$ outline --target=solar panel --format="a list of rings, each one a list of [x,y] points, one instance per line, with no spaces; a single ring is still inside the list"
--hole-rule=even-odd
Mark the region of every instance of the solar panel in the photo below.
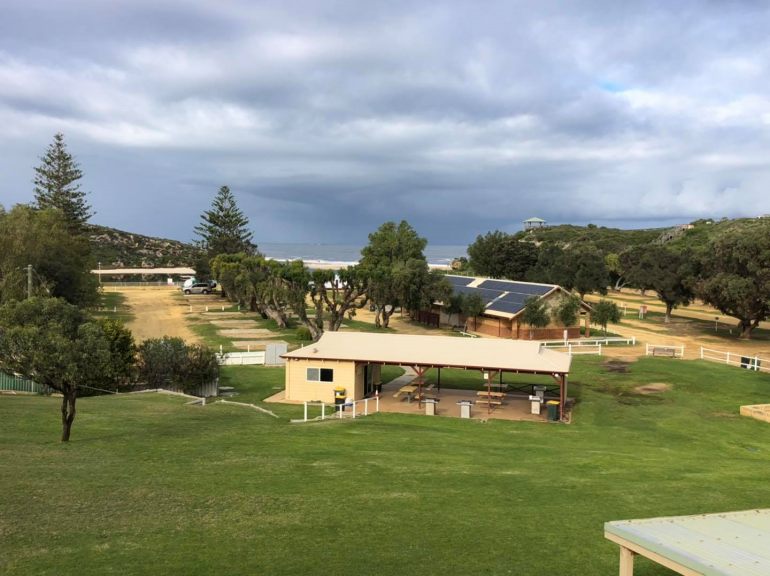
[[[454,286],[466,286],[473,282],[476,278],[470,277],[451,275],[446,275],[445,278]]]
[[[542,296],[552,290],[554,286],[548,285],[542,285],[525,283],[512,281],[496,280],[485,280],[478,286],[481,288],[512,292],[522,294]]]
[[[470,294],[475,294],[481,297],[484,303],[487,304],[502,295],[504,293],[498,290],[493,290],[463,286],[453,286],[454,293],[472,295]]]
[[[487,311],[495,311],[513,314],[515,314],[522,310],[526,305],[522,302],[511,302],[503,300],[499,300],[494,302],[487,307]]]

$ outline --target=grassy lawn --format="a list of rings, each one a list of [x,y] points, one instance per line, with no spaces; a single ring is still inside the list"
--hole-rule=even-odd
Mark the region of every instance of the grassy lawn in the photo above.
[[[724,317],[720,315],[718,323],[713,320],[707,320],[680,316],[672,315],[670,322],[666,323],[664,313],[652,311],[646,314],[644,319],[639,320],[637,316],[629,315],[629,318],[653,329],[664,330],[669,334],[676,336],[687,336],[696,337],[703,336],[733,342],[739,341],[740,330],[735,320]],[[770,340],[770,330],[755,328],[752,333],[752,340],[765,341]],[[622,320],[620,325],[625,325]]]
[[[134,317],[129,308],[125,303],[125,296],[119,292],[108,292],[102,291],[99,296],[99,303],[97,309],[92,312],[94,316],[101,318],[107,318],[119,320],[124,323],[131,321]]]
[[[617,573],[617,547],[603,540],[603,523],[607,520],[756,508],[770,506],[770,429],[767,424],[736,416],[739,404],[770,402],[769,376],[704,362],[646,358],[628,366],[628,373],[609,372],[597,358],[576,358],[570,387],[581,394],[573,425],[494,421],[484,422],[410,415],[381,414],[354,421],[290,424],[241,407],[224,405],[186,406],[183,399],[155,394],[81,398],[71,444],[58,444],[58,398],[0,396],[0,574],[144,574],[547,574],[584,575]],[[225,370],[225,377],[246,397],[259,401],[282,382],[282,369],[245,367]],[[634,387],[653,382],[673,385],[668,392],[644,397]],[[650,576],[669,573],[639,559],[635,574]]]

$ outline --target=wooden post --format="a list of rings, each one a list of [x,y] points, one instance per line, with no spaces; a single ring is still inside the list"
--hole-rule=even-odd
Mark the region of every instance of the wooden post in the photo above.
[[[566,381],[566,375],[562,374],[560,378],[560,412],[559,419],[564,421],[564,409],[565,405],[567,384]]]
[[[633,576],[634,568],[634,561],[635,553],[631,550],[623,546],[620,546],[620,557],[619,576]]]
[[[308,419],[308,405],[306,400],[304,403],[304,421],[306,422]]]

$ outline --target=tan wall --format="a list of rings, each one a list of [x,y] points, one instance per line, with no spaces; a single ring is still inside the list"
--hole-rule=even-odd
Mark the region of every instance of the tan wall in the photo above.
[[[287,359],[285,380],[286,386],[286,399],[296,401],[322,401],[328,403],[334,403],[334,388],[338,386],[344,387],[348,396],[357,399],[363,398],[363,367],[357,367],[355,362],[296,359]],[[330,368],[334,370],[334,382],[307,382],[307,368]]]

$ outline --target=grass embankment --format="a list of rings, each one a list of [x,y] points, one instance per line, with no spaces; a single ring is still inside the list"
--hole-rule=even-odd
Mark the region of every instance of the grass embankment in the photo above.
[[[293,425],[238,406],[186,406],[181,399],[154,394],[80,399],[71,444],[58,444],[58,398],[0,397],[0,572],[7,574],[404,574],[616,574],[617,548],[603,539],[603,522],[616,519],[769,507],[770,429],[767,424],[736,416],[739,404],[770,402],[770,381],[767,376],[709,363],[650,358],[630,365],[626,374],[607,371],[599,358],[576,358],[571,383],[581,394],[573,425],[494,421],[484,423],[451,418],[382,414],[354,421]],[[234,376],[256,399],[282,380],[282,369],[242,368]],[[651,383],[671,383],[671,391],[649,396],[636,393],[634,387]],[[649,576],[668,573],[642,559],[637,561],[637,574]]]

